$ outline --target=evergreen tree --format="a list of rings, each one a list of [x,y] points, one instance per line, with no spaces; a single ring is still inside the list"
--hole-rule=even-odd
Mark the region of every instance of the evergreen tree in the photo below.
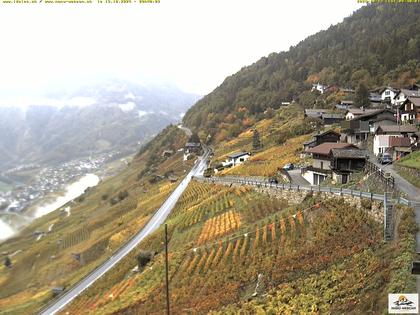
[[[11,268],[12,267],[12,263],[9,257],[7,256],[6,255],[4,262],[4,266],[8,268]]]
[[[262,147],[261,144],[259,132],[255,129],[253,131],[253,149],[256,150],[260,149]]]
[[[369,96],[369,92],[366,86],[362,83],[360,83],[357,88],[356,90],[355,97],[355,105],[359,107],[368,107],[370,104]]]

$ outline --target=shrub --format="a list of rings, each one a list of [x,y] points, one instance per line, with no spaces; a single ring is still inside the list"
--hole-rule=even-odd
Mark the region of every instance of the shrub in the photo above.
[[[118,198],[120,202],[121,201],[128,197],[129,194],[127,190],[122,190],[124,191],[120,191],[118,194]]]
[[[144,250],[140,251],[138,255],[137,254],[137,259],[139,270],[142,270],[153,258],[155,254],[154,252],[150,251],[142,251]]]

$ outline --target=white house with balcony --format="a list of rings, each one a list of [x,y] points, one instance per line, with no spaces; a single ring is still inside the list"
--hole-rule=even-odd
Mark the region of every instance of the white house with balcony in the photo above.
[[[235,166],[241,164],[247,160],[248,160],[251,155],[249,152],[239,152],[232,154],[228,155],[227,159],[221,164],[225,167],[230,167]]]
[[[385,87],[387,88],[383,88],[380,92],[382,102],[388,102],[391,104],[395,104],[395,96],[398,94],[399,90],[391,87]]]

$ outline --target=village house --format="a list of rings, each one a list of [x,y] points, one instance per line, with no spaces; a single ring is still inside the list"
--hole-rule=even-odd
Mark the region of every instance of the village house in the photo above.
[[[361,171],[365,168],[366,161],[368,158],[368,150],[361,150],[357,148],[340,148],[336,149],[331,149],[331,161],[332,179],[334,183],[344,184],[348,183],[351,178],[353,172]]]
[[[315,147],[323,143],[328,142],[332,143],[334,142],[336,143],[340,141],[340,134],[332,130],[327,130],[327,131],[313,135],[312,139],[311,139],[303,144],[304,148],[304,152],[311,148]]]
[[[308,149],[305,153],[311,154],[313,159],[312,165],[302,169],[302,176],[312,185],[318,185],[322,183],[327,177],[332,176],[332,170],[331,166],[332,156],[332,149],[341,149],[348,148],[357,149],[357,147],[351,144],[347,143],[326,142],[316,146]]]
[[[331,110],[325,109],[305,109],[304,112],[304,116],[307,117],[321,119],[322,115],[330,111]]]
[[[201,143],[191,142],[187,142],[185,146],[185,151],[187,154],[190,153],[200,153],[201,149]]]
[[[390,137],[389,140],[389,148],[387,152],[390,153],[393,160],[398,160],[406,155],[411,153],[414,149],[417,142],[415,137]]]
[[[396,125],[397,123],[396,115],[392,110],[386,109],[382,109],[378,110],[374,110],[364,111],[364,114],[360,115],[356,115],[354,119],[343,121],[341,125],[342,129],[342,134],[341,141],[349,143],[354,144],[361,148],[366,146],[366,141],[368,140],[369,134],[374,134],[377,127],[387,125]],[[360,112],[355,112],[358,114]]]
[[[399,90],[392,87],[385,87],[380,90],[380,93],[382,102],[387,103],[394,104],[395,100],[394,99],[397,94],[399,91]]]
[[[248,160],[251,155],[249,152],[237,152],[239,153],[230,154],[224,162],[222,162],[222,165],[225,167],[230,167],[235,166],[241,164],[247,160]]]
[[[370,92],[369,97],[370,102],[373,103],[381,103],[382,101],[382,99],[381,94],[373,92]]]
[[[397,158],[398,158],[407,153],[411,152],[411,146],[417,142],[417,127],[413,125],[392,125],[390,126],[380,126],[375,130],[375,134],[373,144],[373,152],[376,156],[383,153],[389,153]]]
[[[402,89],[395,95],[394,100],[394,104],[397,106],[399,106],[403,104],[409,97],[414,98],[420,98],[420,91],[416,90]]]
[[[369,123],[368,121],[358,120],[347,120],[342,122],[341,127],[341,141],[346,143],[355,145],[361,147],[365,144],[368,138],[370,132]]]
[[[318,84],[313,84],[312,87],[311,91],[317,91],[321,93],[322,94],[327,90],[328,86],[320,84],[321,83],[316,83]]]
[[[335,105],[336,108],[340,110],[347,110],[353,107],[354,103],[353,101],[347,100],[341,100],[340,103]]]
[[[348,120],[352,120],[359,116],[360,116],[375,112],[378,110],[376,109],[366,109],[362,107],[360,108],[352,108],[348,109],[345,113],[345,119]]]
[[[353,120],[367,121],[369,125],[369,129],[371,134],[375,134],[374,133],[377,127],[384,125],[396,125],[397,123],[397,119],[396,114],[393,110],[387,109],[380,109],[378,110],[372,111],[363,115],[358,116]]]
[[[322,124],[325,126],[329,126],[334,124],[339,123],[344,120],[344,115],[339,113],[322,113],[321,116]]]
[[[403,124],[419,124],[420,122],[420,97],[414,97],[408,96],[404,102],[397,108],[397,116],[399,121]]]

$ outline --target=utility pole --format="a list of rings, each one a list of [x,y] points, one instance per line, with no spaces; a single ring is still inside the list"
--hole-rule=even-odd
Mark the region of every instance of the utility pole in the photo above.
[[[384,206],[384,213],[383,211],[384,219],[384,239],[386,242],[387,238],[387,227],[388,223],[387,212],[388,203],[387,196],[387,191],[386,184],[385,184],[384,201],[383,208]]]
[[[165,257],[166,281],[166,301],[167,315],[170,315],[170,307],[169,288],[169,275],[168,256],[168,237],[167,224],[165,224]]]

